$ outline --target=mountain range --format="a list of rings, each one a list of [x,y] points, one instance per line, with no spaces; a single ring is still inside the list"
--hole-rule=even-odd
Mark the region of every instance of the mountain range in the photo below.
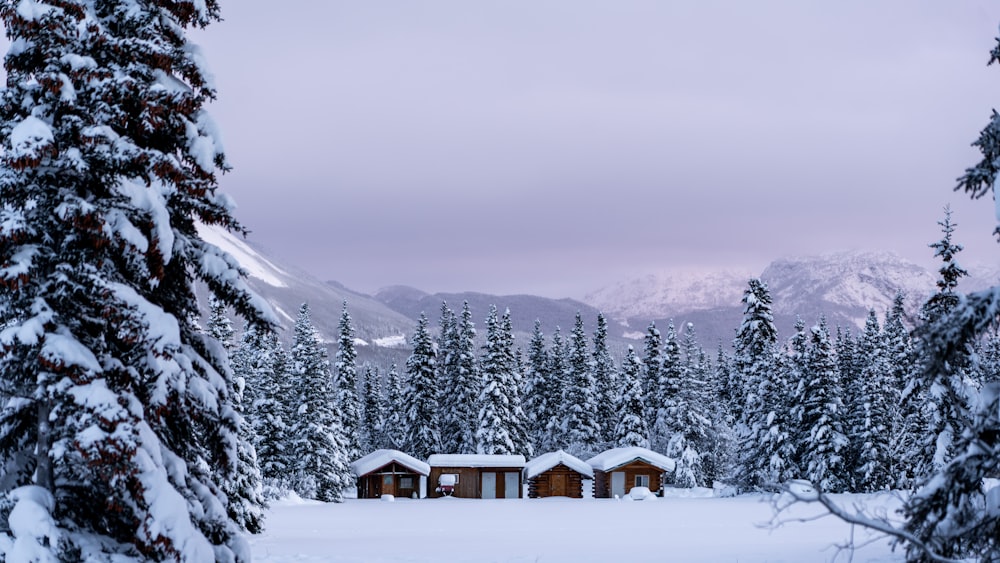
[[[684,325],[692,322],[702,345],[712,350],[721,342],[727,349],[742,319],[741,295],[753,272],[728,270],[708,271],[681,270],[658,273],[627,280],[590,292],[582,300],[556,299],[530,295],[493,295],[473,292],[455,293],[432,293],[403,285],[389,286],[370,295],[350,289],[334,281],[322,281],[283,263],[257,246],[219,229],[203,228],[202,237],[232,254],[248,273],[248,284],[270,303],[283,325],[282,338],[289,343],[295,318],[302,303],[309,303],[312,321],[333,355],[342,307],[346,300],[355,332],[359,363],[368,361],[384,368],[394,361],[401,369],[409,353],[408,341],[421,314],[428,316],[432,327],[436,327],[443,301],[458,314],[467,301],[477,326],[482,328],[490,306],[495,304],[501,313],[509,308],[517,345],[525,347],[537,318],[547,339],[558,326],[566,338],[579,311],[589,336],[594,330],[599,310],[609,318],[609,343],[618,358],[629,344],[639,349],[648,324],[654,322],[662,331],[671,320],[679,332]],[[781,338],[791,336],[797,317],[811,326],[824,314],[830,327],[861,327],[870,308],[883,318],[898,291],[904,291],[911,324],[921,303],[935,290],[936,273],[887,252],[846,252],[819,256],[777,259],[757,275],[768,284],[772,296],[775,319]],[[1000,281],[1000,269],[975,266],[961,288],[969,292]]]

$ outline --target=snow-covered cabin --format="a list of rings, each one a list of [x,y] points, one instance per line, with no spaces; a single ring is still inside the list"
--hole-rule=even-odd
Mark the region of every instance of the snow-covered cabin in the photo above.
[[[428,497],[444,496],[438,489],[441,475],[455,475],[453,496],[464,498],[481,498],[485,499],[508,498],[521,498],[522,483],[521,479],[522,471],[525,466],[525,458],[521,455],[444,454],[434,454],[427,459],[430,469]]]
[[[541,498],[558,496],[576,498],[583,498],[584,484],[592,486],[594,475],[592,467],[578,458],[561,450],[538,456],[527,463],[523,471],[523,477],[528,485],[528,498]]]
[[[379,449],[357,460],[350,465],[357,478],[357,498],[380,498],[383,494],[406,498],[414,497],[421,498],[426,497],[427,479],[431,468],[425,463],[398,450]]]
[[[594,472],[595,498],[624,497],[633,487],[644,486],[657,493],[661,490],[663,482],[663,473],[674,472],[675,466],[674,460],[651,450],[639,447],[626,447],[607,450],[587,460]]]

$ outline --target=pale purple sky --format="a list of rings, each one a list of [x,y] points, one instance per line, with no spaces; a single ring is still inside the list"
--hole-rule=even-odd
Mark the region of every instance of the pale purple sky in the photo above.
[[[1000,68],[985,66],[1000,20],[1000,4],[992,0],[702,1],[563,0],[455,1],[222,0],[224,21],[196,34],[218,79],[219,99],[212,107],[235,171],[222,178],[222,187],[239,202],[238,216],[272,255],[324,279],[334,279],[363,292],[402,282],[430,291],[470,290],[575,297],[632,274],[692,266],[761,269],[774,258],[851,249],[888,250],[929,265],[943,205],[952,204],[966,263],[997,260],[992,204],[951,193],[955,178],[979,156],[970,146],[1000,100]]]

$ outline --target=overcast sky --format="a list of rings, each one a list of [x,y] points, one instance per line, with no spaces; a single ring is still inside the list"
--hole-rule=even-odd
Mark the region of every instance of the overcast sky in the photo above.
[[[272,255],[318,276],[365,292],[400,282],[431,291],[468,290],[575,297],[628,276],[673,268],[714,267],[760,270],[774,258],[851,249],[888,250],[932,266],[930,243],[938,237],[943,205],[952,204],[966,263],[997,260],[1000,248],[990,236],[994,222],[991,202],[970,202],[951,191],[957,176],[979,156],[970,145],[1000,102],[1000,68],[985,66],[1000,22],[1000,3],[991,0],[699,1],[530,1],[222,0],[224,21],[196,34],[216,75],[220,98],[212,107],[234,169],[220,183],[239,202],[238,216]]]

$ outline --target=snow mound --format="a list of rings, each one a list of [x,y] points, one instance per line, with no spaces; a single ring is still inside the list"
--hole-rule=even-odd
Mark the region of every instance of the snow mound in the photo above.
[[[372,340],[376,346],[388,348],[393,348],[406,346],[406,335],[394,335],[386,337]]]

